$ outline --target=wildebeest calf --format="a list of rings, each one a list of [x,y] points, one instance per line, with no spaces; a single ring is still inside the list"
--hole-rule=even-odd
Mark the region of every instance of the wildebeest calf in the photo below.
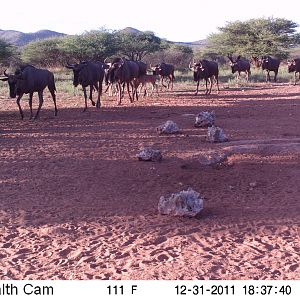
[[[251,74],[251,72],[250,67],[251,69],[250,62],[246,59],[245,59],[240,56],[239,55],[235,61],[231,55],[228,55],[228,57],[230,61],[230,65],[232,70],[232,74],[238,72],[238,80],[240,77],[240,75],[243,71],[246,75],[246,80],[248,81]]]
[[[288,72],[290,73],[294,72],[294,85],[296,85],[297,77],[297,75],[295,74],[299,73],[298,76],[299,74],[299,79],[300,81],[300,60],[298,57],[297,59],[289,60],[288,63]]]

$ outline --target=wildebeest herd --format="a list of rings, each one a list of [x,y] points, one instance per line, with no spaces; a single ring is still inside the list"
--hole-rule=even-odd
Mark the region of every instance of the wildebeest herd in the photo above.
[[[120,106],[126,86],[131,103],[136,97],[136,100],[144,87],[146,93],[145,85],[149,82],[152,86],[152,92],[156,89],[158,95],[158,86],[156,82],[160,77],[160,86],[173,90],[174,74],[174,66],[165,62],[149,67],[143,61],[133,61],[123,58],[115,58],[111,62],[85,61],[73,64],[67,63],[66,68],[73,70],[73,84],[75,88],[80,84],[83,90],[85,102],[84,112],[87,108],[87,93],[86,88],[90,87],[89,96],[91,103],[99,109],[101,105],[102,85],[104,80],[107,87],[106,91],[114,87],[118,103]],[[54,102],[55,116],[57,115],[56,96],[55,94],[56,90],[53,73],[46,69],[40,69],[30,65],[22,65],[12,74],[4,73],[0,80],[8,82],[10,94],[11,98],[18,98],[16,100],[22,120],[24,116],[20,103],[21,98],[25,94],[29,94],[30,120],[33,116],[32,107],[32,99],[34,91],[38,93],[39,101],[38,109],[33,119],[38,118],[43,102],[43,91],[47,86]],[[212,89],[213,82],[216,82],[218,93],[219,91],[219,68],[217,62],[204,59],[189,64],[189,69],[193,71],[193,79],[197,83],[195,95],[198,95],[200,80],[205,80],[206,94],[210,94]],[[276,83],[280,60],[268,56],[252,57],[252,63],[266,72],[266,81],[271,81],[270,72],[274,72],[274,80]],[[228,55],[232,72],[232,74],[237,73],[239,79],[240,73],[245,73],[247,82],[251,74],[251,68],[250,61],[239,56],[235,59],[230,55]],[[288,73],[294,73],[294,84],[296,84],[297,78],[297,72],[300,81],[300,59],[288,60]],[[96,104],[92,98],[94,89],[98,92]],[[164,80],[168,82],[166,86]]]

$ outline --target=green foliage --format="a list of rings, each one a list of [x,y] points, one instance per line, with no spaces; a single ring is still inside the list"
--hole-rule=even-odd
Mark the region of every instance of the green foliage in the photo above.
[[[116,54],[119,49],[118,45],[118,41],[114,33],[104,30],[94,30],[81,35],[69,36],[64,39],[61,49],[67,59],[80,60],[98,60],[103,61],[105,58]]]
[[[150,32],[133,33],[111,32],[103,29],[101,30],[95,30],[79,35],[67,36],[60,38],[53,38],[31,42],[22,49],[22,58],[25,62],[37,65],[49,67],[63,65],[68,61],[93,60],[97,60],[104,61],[106,57],[111,57],[117,55],[121,55],[126,56],[130,59],[135,60],[140,60],[149,53],[156,51],[160,49],[160,39]]]
[[[16,55],[16,49],[9,43],[8,43],[4,40],[0,39],[0,63],[3,64],[8,65],[8,61]]]
[[[300,42],[300,34],[296,33],[297,24],[292,21],[281,18],[260,18],[258,19],[253,19],[243,22],[242,21],[230,22],[224,27],[219,28],[220,32],[209,36],[208,41],[208,47],[209,51],[216,54],[225,56],[228,54],[232,54],[241,55],[247,57],[266,55],[272,55],[282,59],[288,57],[289,49]]]
[[[145,57],[144,61],[150,65],[150,64],[154,65],[159,63],[162,62],[173,64],[175,68],[175,70],[179,70],[186,71],[188,68],[188,66],[191,61],[193,57],[193,51],[191,47],[189,46],[184,45],[180,45],[168,42],[164,42],[163,46],[163,50],[158,51],[150,54]]]
[[[145,32],[119,32],[117,35],[119,42],[120,47],[119,52],[121,56],[125,56],[129,59],[134,60],[142,60],[147,54],[155,52],[161,49],[161,40],[151,32],[147,31]]]
[[[41,40],[28,43],[27,45],[23,47],[21,55],[22,60],[26,63],[28,63],[41,66],[48,67],[59,65],[64,61],[64,56],[61,49],[63,42],[63,38],[48,38],[50,39]]]

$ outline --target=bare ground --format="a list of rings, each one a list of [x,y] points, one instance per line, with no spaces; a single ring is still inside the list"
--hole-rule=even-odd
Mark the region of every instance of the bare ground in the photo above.
[[[187,90],[178,85],[174,92],[163,92],[160,97],[144,98],[130,105],[127,96],[118,108],[115,99],[105,97],[100,112],[93,107],[82,114],[83,98],[58,93],[59,116],[54,117],[52,102],[48,95],[38,121],[29,121],[27,97],[21,104],[25,109],[25,121],[20,120],[16,104],[5,95],[0,95],[0,229],[0,279],[300,279],[300,166],[299,147],[300,87],[283,84],[259,84],[246,89],[224,89],[218,96],[214,90],[212,96],[192,95],[193,85]],[[204,210],[195,218],[160,216],[157,210],[159,197],[183,190],[192,187],[204,197]],[[206,129],[193,128],[195,117],[198,112],[215,110],[217,118],[216,125],[222,127],[230,139],[230,143],[212,144],[205,141]],[[272,146],[254,152],[231,153],[226,162],[212,166],[202,166],[197,158],[207,151],[222,151],[226,146],[244,144],[268,143]],[[159,163],[137,161],[136,154],[146,145],[162,150],[163,160]],[[182,130],[181,135],[159,136],[155,128],[169,119],[175,121]],[[272,144],[289,145],[296,145],[286,151],[273,151]]]

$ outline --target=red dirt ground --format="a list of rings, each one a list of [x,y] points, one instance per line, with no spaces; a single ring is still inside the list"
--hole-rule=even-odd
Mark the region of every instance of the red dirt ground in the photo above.
[[[25,109],[25,119],[21,122],[15,101],[7,100],[7,95],[0,95],[0,160],[1,164],[0,183],[0,279],[300,279],[300,161],[299,154],[300,132],[300,87],[283,84],[257,84],[245,89],[237,88],[223,89],[219,95],[213,91],[211,96],[193,95],[194,86],[190,85],[187,90],[178,84],[173,92],[164,92],[158,97],[149,97],[130,104],[126,94],[122,106],[117,107],[115,99],[105,97],[100,112],[92,107],[82,114],[83,98],[58,93],[58,116],[54,118],[53,105],[48,93],[38,121],[29,121],[27,97],[20,103]],[[213,166],[201,166],[196,156],[210,149],[219,149],[246,140],[285,144],[294,143],[298,148],[285,152],[268,152],[231,155],[226,163]],[[163,216],[157,213],[158,198],[189,188],[200,193],[204,200],[204,210],[195,218]],[[195,115],[202,111],[216,112],[216,125],[222,127],[230,139],[230,143],[212,144],[205,141],[206,129],[194,128]],[[161,162],[139,162],[135,155],[146,145],[162,150],[163,158]],[[155,128],[168,120],[174,120],[182,130],[181,135],[159,136]]]

